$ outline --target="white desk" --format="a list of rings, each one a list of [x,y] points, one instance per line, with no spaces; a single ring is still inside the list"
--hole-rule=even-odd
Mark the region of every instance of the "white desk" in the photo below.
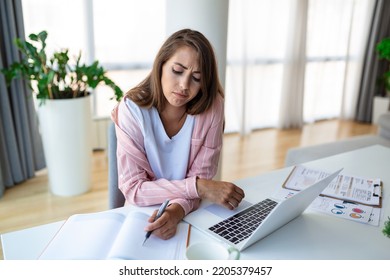
[[[382,146],[377,145],[306,163],[306,166],[332,171],[344,166],[343,173],[364,177],[376,177],[382,179],[384,186],[380,227],[371,226],[329,216],[309,210],[307,210],[299,217],[262,240],[242,252],[242,259],[369,259],[390,259],[390,239],[384,236],[382,232],[384,221],[390,214],[389,200],[390,186],[390,149]],[[4,259],[35,259],[60,227],[63,222],[58,222],[23,230],[4,234],[1,236]],[[246,189],[246,197],[251,197],[251,188],[262,188],[264,198],[270,196],[280,187],[292,168],[284,168],[266,174],[237,181],[236,184]],[[191,243],[210,238],[192,227]],[[114,211],[129,211],[129,208],[121,208]]]

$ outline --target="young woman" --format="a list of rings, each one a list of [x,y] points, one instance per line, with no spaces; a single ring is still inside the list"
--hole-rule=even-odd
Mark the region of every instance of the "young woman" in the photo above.
[[[163,44],[156,57],[150,74],[137,86],[129,91],[124,98],[113,110],[112,118],[116,125],[119,187],[125,196],[127,203],[143,206],[159,204],[170,198],[170,204],[162,216],[154,222],[155,212],[150,219],[150,223],[145,229],[165,240],[175,235],[177,225],[185,215],[197,208],[201,199],[205,198],[231,209],[236,208],[244,196],[243,190],[232,183],[213,180],[217,170],[221,150],[224,124],[224,106],[223,91],[218,76],[216,60],[211,43],[199,32],[185,28],[173,34]]]

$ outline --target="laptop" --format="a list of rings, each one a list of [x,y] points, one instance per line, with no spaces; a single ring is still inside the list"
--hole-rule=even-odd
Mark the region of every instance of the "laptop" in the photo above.
[[[271,198],[267,198],[251,205],[248,201],[243,201],[236,210],[225,210],[219,205],[203,202],[199,209],[187,215],[184,220],[201,231],[206,233],[225,243],[236,248],[241,251],[275,231],[300,215],[328,185],[342,170],[342,168],[294,195],[280,202]],[[224,217],[228,211],[231,216]]]

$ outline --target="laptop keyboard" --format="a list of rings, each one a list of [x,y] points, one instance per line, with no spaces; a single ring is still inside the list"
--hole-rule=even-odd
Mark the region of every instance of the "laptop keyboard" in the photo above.
[[[235,244],[237,244],[251,235],[257,228],[272,210],[278,203],[270,199],[266,199],[253,205],[234,215],[224,220],[209,228],[213,232],[219,235],[225,239]]]

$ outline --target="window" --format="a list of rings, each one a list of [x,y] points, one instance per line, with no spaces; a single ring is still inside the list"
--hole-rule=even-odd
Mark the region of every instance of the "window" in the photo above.
[[[292,3],[296,2],[300,5],[306,1],[276,0],[230,0],[229,15],[228,56],[225,88],[226,94],[226,131],[239,131],[246,133],[253,129],[278,126],[285,59],[286,53],[293,43],[288,40],[290,34],[296,35],[296,30],[291,29],[289,19],[296,16],[293,11]],[[357,93],[362,56],[364,52],[366,36],[370,21],[374,0],[308,0],[306,38],[306,50],[304,82],[304,122],[340,117],[346,110],[350,117],[354,108],[353,98]]]
[[[23,0],[26,34],[46,29],[49,34],[49,46],[58,48],[64,46],[69,47],[71,53],[78,54],[80,49],[88,62],[97,58],[109,71],[109,75],[125,92],[144,78],[150,70],[154,57],[165,38],[165,1],[143,0],[114,0],[110,1],[76,0]],[[230,0],[229,15],[226,80],[225,84],[226,102],[225,110],[226,120],[226,132],[243,131],[243,126],[253,129],[278,126],[282,87],[286,52],[290,46],[289,35],[294,34],[295,30],[291,30],[292,0]],[[347,111],[352,115],[360,74],[362,56],[364,52],[366,36],[372,11],[374,0],[308,0],[306,37],[306,51],[304,81],[304,122],[311,122],[316,120],[339,117]],[[107,88],[100,87],[94,101],[94,113],[96,117],[108,116],[115,101],[108,101],[112,94]],[[300,5],[306,1],[297,1]]]
[[[91,62],[97,59],[108,70],[108,74],[125,92],[142,80],[151,69],[153,60],[160,46],[165,38],[165,1],[143,0],[114,0],[110,1],[76,0],[23,0],[23,7],[26,35],[44,30],[48,31],[48,50],[66,47],[71,54],[77,55],[81,51],[85,61]],[[98,87],[94,96],[94,115],[98,118],[108,116],[116,101],[110,99],[113,95],[110,89],[103,87]]]

